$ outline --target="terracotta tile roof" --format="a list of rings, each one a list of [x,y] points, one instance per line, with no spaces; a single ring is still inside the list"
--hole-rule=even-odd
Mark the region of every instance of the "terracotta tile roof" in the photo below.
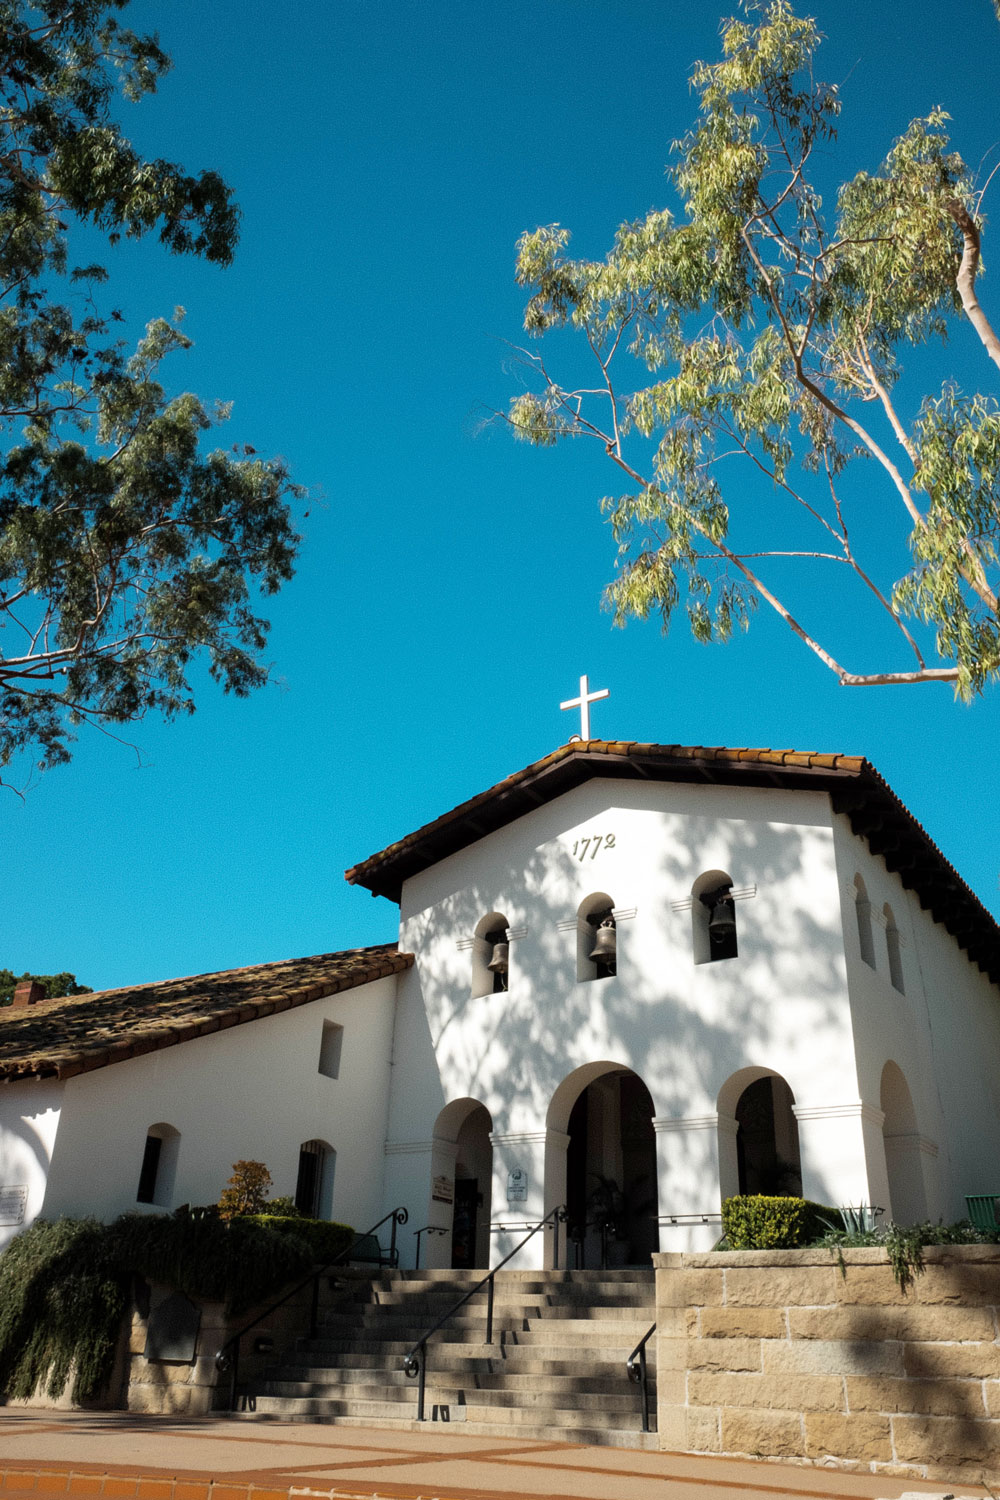
[[[993,981],[1000,984],[1000,927],[877,771],[865,758],[852,755],[765,749],[687,746],[594,741],[572,741],[346,871],[345,879],[398,902],[404,880],[591,778],[599,777],[821,790],[829,794],[834,810],[848,815],[852,828],[919,899]]]
[[[32,1077],[63,1079],[309,1003],[409,968],[415,960],[392,944],[356,949],[42,1002],[22,1009],[0,1008],[0,1081]]]

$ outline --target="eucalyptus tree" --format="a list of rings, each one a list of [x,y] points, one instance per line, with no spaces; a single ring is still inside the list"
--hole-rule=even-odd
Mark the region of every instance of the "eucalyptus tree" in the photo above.
[[[624,477],[625,492],[602,502],[618,546],[616,575],[605,596],[617,620],[659,614],[665,626],[681,608],[699,641],[727,639],[763,601],[844,685],[949,681],[967,699],[1000,673],[998,530],[1000,412],[994,395],[1000,343],[976,295],[982,223],[971,174],[948,142],[941,108],[909,124],[875,172],[860,171],[840,186],[830,215],[822,205],[840,103],[836,90],[813,75],[818,29],[783,0],[773,0],[723,24],[721,61],[697,64],[691,78],[701,106],[691,133],[675,145],[670,174],[679,203],[622,226],[605,260],[573,259],[567,230],[554,224],[521,236],[516,277],[530,292],[524,326],[535,337],[572,329],[591,369],[562,382],[544,353],[523,351],[534,378],[507,413],[516,436],[543,447],[572,436],[595,440]],[[907,352],[954,336],[981,341],[985,392],[965,392],[938,368],[933,389],[914,393],[901,377]],[[824,568],[849,574],[858,592],[848,607],[854,616],[868,608],[889,623],[888,637],[871,623],[868,660],[845,666],[834,652],[840,626],[820,572]]]
[[[0,767],[24,749],[50,763],[67,760],[74,723],[121,724],[156,708],[169,715],[194,708],[187,676],[192,657],[202,653],[214,678],[239,695],[264,682],[267,622],[256,614],[254,592],[272,593],[290,576],[297,542],[288,507],[294,492],[282,462],[261,460],[251,450],[206,451],[206,434],[226,412],[210,409],[190,393],[168,398],[159,376],[164,357],[188,345],[177,319],[154,318],[133,350],[121,339],[123,317],[110,300],[101,264],[73,265],[70,240],[83,226],[109,241],[155,233],[168,250],[227,265],[237,242],[238,212],[228,188],[214,171],[192,175],[166,160],[144,160],[113,119],[113,106],[154,91],[169,62],[155,37],[138,36],[115,19],[125,0],[0,0]]]

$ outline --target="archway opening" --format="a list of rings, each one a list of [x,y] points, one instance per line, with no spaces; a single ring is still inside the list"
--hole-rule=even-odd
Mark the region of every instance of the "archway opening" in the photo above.
[[[738,1128],[736,1138],[739,1194],[761,1194],[769,1196],[802,1196],[802,1179],[798,1127],[793,1110],[794,1096],[786,1081],[777,1074],[768,1074],[753,1081],[744,1088],[735,1105],[735,1117]]]
[[[651,1254],[659,1248],[656,1147],[652,1121],[655,1107],[648,1089],[636,1073],[609,1065],[605,1071],[581,1084],[567,1119],[566,1188],[570,1265],[585,1269],[649,1265]]]
[[[441,1243],[442,1261],[435,1256],[436,1240],[432,1237],[427,1245],[428,1263],[460,1269],[485,1268],[489,1267],[493,1155],[491,1139],[492,1121],[489,1111],[477,1100],[467,1098],[453,1101],[442,1110],[435,1125],[434,1138],[445,1156],[450,1156],[454,1163],[451,1181],[435,1179],[432,1194],[430,1222],[446,1231],[450,1228],[450,1251],[447,1235]],[[448,1225],[449,1201],[451,1221]]]
[[[922,1162],[922,1141],[918,1129],[911,1093],[903,1072],[895,1062],[888,1061],[881,1072],[880,1105],[884,1114],[883,1137],[890,1196],[889,1215],[895,1223],[906,1226],[925,1221],[928,1217],[928,1202]]]

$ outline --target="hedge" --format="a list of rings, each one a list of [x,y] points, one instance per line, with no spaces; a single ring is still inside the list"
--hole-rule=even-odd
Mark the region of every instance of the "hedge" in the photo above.
[[[722,1204],[722,1221],[728,1248],[734,1250],[780,1249],[801,1247],[842,1225],[838,1209],[796,1197],[784,1196],[743,1195],[724,1200]]]

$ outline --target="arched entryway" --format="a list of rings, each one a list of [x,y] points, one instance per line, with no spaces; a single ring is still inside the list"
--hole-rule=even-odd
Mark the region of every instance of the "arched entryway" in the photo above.
[[[928,1204],[922,1158],[923,1141],[919,1133],[911,1094],[903,1072],[895,1062],[889,1060],[883,1068],[880,1091],[880,1105],[884,1115],[883,1136],[890,1197],[889,1216],[897,1224],[907,1226],[925,1221],[928,1217]]]
[[[653,1126],[654,1103],[646,1086],[636,1073],[611,1063],[596,1063],[576,1071],[559,1086],[549,1108],[549,1129],[566,1133],[564,1194],[558,1194],[559,1183],[550,1181],[546,1206],[565,1200],[568,1212],[568,1265],[590,1268],[648,1265],[652,1253],[659,1248],[656,1150]]]
[[[794,1096],[787,1082],[778,1074],[762,1068],[748,1068],[732,1076],[720,1092],[718,1109],[720,1125],[720,1177],[723,1198],[737,1194],[761,1194],[769,1196],[801,1196],[802,1178],[798,1126],[794,1111]]]
[[[454,1268],[489,1268],[492,1173],[491,1117],[486,1107],[471,1097],[451,1102],[442,1110],[435,1125],[434,1142],[454,1158],[452,1181],[435,1179],[432,1195],[432,1222],[450,1229],[450,1254],[443,1263]],[[432,1240],[428,1245],[428,1265],[434,1260]],[[451,1224],[446,1223],[449,1208]]]

